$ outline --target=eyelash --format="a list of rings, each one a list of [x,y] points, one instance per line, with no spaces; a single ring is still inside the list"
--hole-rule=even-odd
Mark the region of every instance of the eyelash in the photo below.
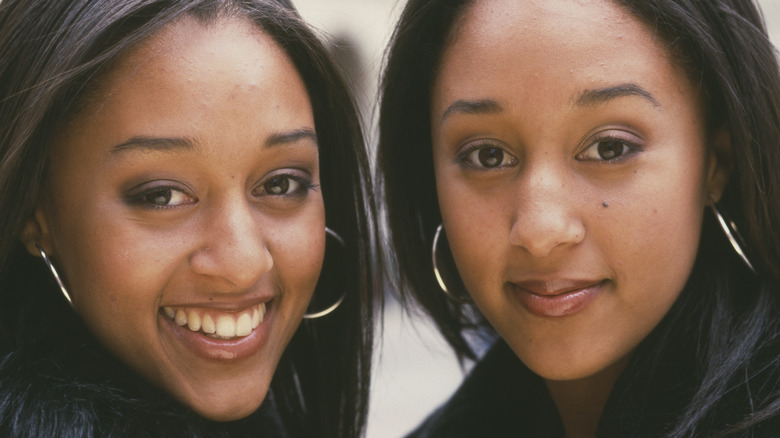
[[[164,183],[147,187],[143,187],[140,191],[132,190],[126,197],[127,203],[131,205],[149,209],[169,209],[178,207],[184,205],[188,205],[197,203],[197,199],[179,186]],[[165,206],[150,201],[150,197],[155,194],[159,194],[167,198]],[[179,194],[189,199],[173,205],[168,204],[174,197],[174,193]],[[167,196],[165,195],[167,191]]]
[[[497,142],[491,141],[481,141],[474,144],[470,145],[456,157],[456,161],[462,166],[474,169],[486,171],[496,170],[501,168],[514,166],[518,161],[516,157],[509,152]],[[475,157],[477,162],[481,158],[471,156],[481,151],[485,151],[493,149],[501,153],[501,162],[495,166],[488,166],[481,163],[477,164],[471,159]],[[509,160],[509,164],[504,162]]]
[[[260,183],[256,187],[252,192],[254,196],[263,196],[262,194],[256,195],[256,190],[263,190],[267,196],[286,198],[294,198],[304,196],[310,191],[315,189],[320,186],[312,183],[310,179],[291,172],[284,172],[269,176]],[[291,192],[278,194],[269,193],[265,188],[266,185],[271,183],[276,179],[286,179],[289,185],[290,179],[300,186]]]
[[[199,201],[195,196],[191,195],[189,190],[184,189],[180,186],[161,181],[151,186],[143,185],[130,191],[125,197],[126,202],[130,205],[153,210],[165,210],[195,204]],[[290,172],[288,173],[277,173],[266,178],[252,190],[252,195],[258,197],[269,196],[275,198],[286,198],[291,199],[305,196],[308,191],[316,189],[318,185],[311,182],[308,178]],[[288,188],[285,193],[274,194],[269,192],[266,186],[275,180],[278,182],[287,181]],[[165,205],[155,203],[150,199],[155,195],[164,198]],[[187,199],[170,205],[171,200],[179,198],[183,197]],[[289,190],[290,180],[299,186]]]
[[[615,135],[605,135],[595,139],[581,152],[577,155],[577,159],[581,161],[591,161],[603,163],[616,163],[629,158],[636,153],[642,151],[642,147],[638,142],[629,140]],[[456,161],[463,166],[474,169],[489,171],[512,166],[517,163],[517,159],[512,154],[508,152],[496,142],[490,141],[482,141],[470,146],[456,157]],[[605,143],[619,143],[622,147],[620,155],[610,158],[603,158],[600,156],[596,158],[588,158],[584,155],[592,148],[596,147],[596,154],[598,154],[598,146]],[[495,166],[488,166],[481,163],[474,163],[482,157],[473,157],[473,153],[493,149],[501,152],[501,163]],[[509,163],[503,162],[509,159]]]
[[[595,138],[584,150],[577,155],[577,159],[581,161],[590,161],[602,163],[616,163],[629,158],[636,153],[642,151],[641,145],[634,141],[629,140],[620,136],[612,135],[603,135],[605,136]],[[595,153],[599,155],[598,146],[605,143],[618,143],[622,145],[623,149],[621,154],[612,158],[602,158],[601,156],[594,158],[589,158],[585,157],[586,153],[593,148],[595,148]]]

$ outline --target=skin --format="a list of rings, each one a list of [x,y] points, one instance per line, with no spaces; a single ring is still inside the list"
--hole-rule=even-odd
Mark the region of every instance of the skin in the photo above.
[[[562,417],[567,436],[593,436],[609,392],[632,351],[662,319],[678,297],[690,273],[696,255],[705,206],[720,197],[729,173],[717,160],[729,151],[728,133],[705,133],[705,116],[698,91],[650,28],[610,1],[528,1],[482,0],[471,6],[456,24],[433,86],[431,121],[435,175],[443,225],[459,272],[476,305],[525,364],[545,380]],[[588,302],[576,308],[558,307],[547,313],[529,310],[522,297],[569,292],[587,288]]]
[[[324,256],[325,220],[323,200],[319,188],[318,150],[309,96],[295,67],[273,40],[250,22],[223,18],[208,26],[186,17],[171,24],[127,54],[105,78],[77,116],[60,129],[53,148],[48,190],[23,235],[29,251],[37,256],[35,241],[47,251],[64,277],[77,312],[100,341],[136,371],[206,417],[215,420],[234,420],[254,412],[264,399],[277,363],[299,324],[316,285]],[[233,346],[198,352],[183,340],[193,335],[164,315],[163,306],[229,314],[269,300],[261,342],[242,357]]]

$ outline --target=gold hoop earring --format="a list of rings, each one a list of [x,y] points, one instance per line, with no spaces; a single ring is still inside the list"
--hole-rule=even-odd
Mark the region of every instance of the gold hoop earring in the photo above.
[[[744,241],[736,226],[736,224],[718,210],[715,204],[714,196],[711,195],[711,201],[710,206],[721,228],[737,254],[749,269],[754,273],[757,272],[743,250],[741,245],[745,245]]]
[[[450,299],[460,304],[467,304],[471,302],[471,299],[458,297],[451,293],[444,282],[443,278],[438,267],[437,256],[437,250],[438,244],[443,228],[443,224],[440,224],[437,228],[434,236],[432,248],[432,261],[434,274],[440,288]]]
[[[337,309],[342,303],[347,293],[343,293],[340,297],[335,303],[323,310],[316,312],[303,314],[303,319],[315,319],[323,317],[328,315]],[[334,231],[327,227],[325,228],[326,236],[332,236],[343,248],[345,245],[343,238]]]
[[[71,307],[73,307],[73,303],[71,298],[62,280],[50,259],[46,253],[36,241],[35,245],[42,257],[44,262],[52,274],[61,291],[61,292],[68,302]]]

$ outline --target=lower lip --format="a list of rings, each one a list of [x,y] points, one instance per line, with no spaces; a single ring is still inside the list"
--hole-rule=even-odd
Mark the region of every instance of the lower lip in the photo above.
[[[532,314],[543,317],[561,317],[573,315],[583,310],[600,294],[604,283],[600,282],[591,286],[555,295],[543,295],[534,293],[513,284],[507,284],[507,288],[511,291],[512,295],[516,297],[524,308]]]
[[[213,360],[239,360],[251,356],[261,348],[266,341],[273,317],[273,306],[269,305],[262,323],[247,336],[226,340],[212,338],[199,331],[194,333],[185,326],[179,326],[172,320],[161,313],[160,317],[175,339],[188,349],[200,357]]]

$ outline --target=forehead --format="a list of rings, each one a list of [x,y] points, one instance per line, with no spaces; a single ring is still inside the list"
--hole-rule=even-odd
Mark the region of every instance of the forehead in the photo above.
[[[314,123],[307,89],[291,60],[272,38],[250,21],[230,18],[204,23],[190,17],[184,17],[169,24],[130,50],[103,76],[87,101],[59,126],[53,138],[52,150],[57,156],[74,155],[83,160],[109,158],[114,147],[138,138],[186,139],[202,152],[218,148],[224,155],[244,153],[244,145],[263,145],[280,133],[313,129]]]
[[[192,109],[201,108],[203,114],[208,114],[208,108],[216,108],[226,100],[232,102],[235,109],[250,106],[258,107],[264,101],[288,101],[292,107],[309,108],[308,93],[292,61],[272,37],[250,20],[242,18],[221,18],[206,23],[186,15],[166,25],[146,39],[132,47],[101,74],[93,84],[77,110],[69,115],[64,126],[65,130],[79,129],[79,125],[111,118],[114,126],[124,127],[142,126],[153,128],[184,108]]]
[[[484,49],[493,45],[489,42],[524,35],[528,37],[528,41],[545,42],[537,39],[540,35],[549,36],[551,32],[565,32],[559,36],[574,40],[589,40],[594,37],[609,38],[622,38],[626,36],[626,32],[633,33],[641,29],[651,39],[656,39],[649,28],[640,24],[637,18],[631,14],[628,8],[612,0],[477,0],[469,3],[456,21],[450,40],[450,46],[465,34],[471,38],[480,37]]]
[[[206,21],[185,15],[167,24],[140,42],[134,45],[103,69],[89,85],[74,116],[97,109],[119,91],[144,82],[151,83],[163,90],[173,90],[177,87],[191,91],[197,86],[212,87],[225,80],[227,74],[249,88],[255,86],[263,79],[257,75],[258,68],[267,70],[282,68],[286,73],[275,78],[281,86],[297,85],[299,75],[286,53],[262,28],[247,18],[239,17],[221,17]]]
[[[433,97],[445,99],[495,97],[527,99],[527,94],[512,95],[507,83],[514,85],[512,80],[500,81],[495,78],[514,79],[517,88],[525,93],[542,94],[546,100],[571,101],[573,93],[613,84],[647,82],[670,82],[664,85],[690,93],[692,84],[658,35],[622,6],[608,0],[479,0],[468,6],[454,25],[442,56],[433,90]]]

